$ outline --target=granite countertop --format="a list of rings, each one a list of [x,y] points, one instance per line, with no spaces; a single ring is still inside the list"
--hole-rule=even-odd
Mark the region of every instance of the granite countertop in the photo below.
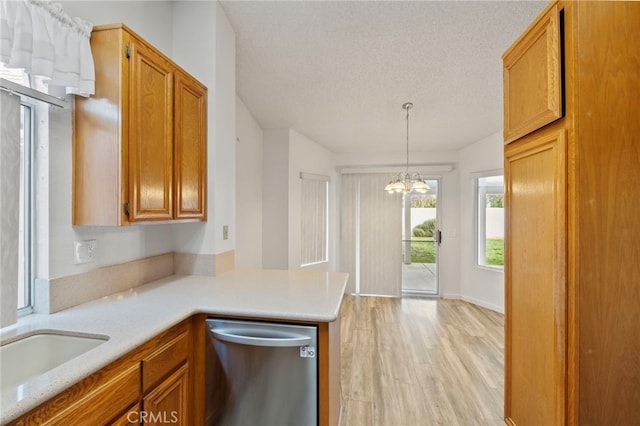
[[[109,336],[109,340],[95,348],[15,388],[2,390],[0,424],[4,424],[35,407],[85,377],[102,368],[156,335],[196,313],[200,313],[281,320],[319,322],[332,322],[337,319],[347,279],[347,273],[263,270],[236,270],[215,277],[174,275],[160,280],[49,315],[35,314],[21,318],[16,324],[0,330],[0,341],[6,341],[35,330],[57,330],[96,335]]]

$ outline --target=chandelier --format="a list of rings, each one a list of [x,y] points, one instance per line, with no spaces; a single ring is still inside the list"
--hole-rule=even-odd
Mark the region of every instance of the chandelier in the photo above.
[[[427,184],[422,176],[418,172],[410,173],[409,170],[409,111],[413,106],[412,102],[407,102],[402,105],[402,108],[406,110],[407,133],[406,138],[406,168],[405,173],[401,172],[396,175],[394,175],[385,188],[386,191],[391,194],[396,193],[406,193],[415,192],[423,194],[427,192],[431,189]]]

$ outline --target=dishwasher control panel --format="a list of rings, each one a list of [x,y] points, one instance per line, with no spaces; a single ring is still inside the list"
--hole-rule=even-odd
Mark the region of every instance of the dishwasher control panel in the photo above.
[[[303,358],[314,358],[315,356],[315,348],[312,346],[301,346],[300,349],[300,357]]]

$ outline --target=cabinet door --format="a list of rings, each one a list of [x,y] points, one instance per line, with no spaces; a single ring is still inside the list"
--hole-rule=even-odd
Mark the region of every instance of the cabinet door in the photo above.
[[[175,145],[174,149],[175,159],[175,219],[192,218],[206,220],[206,189],[207,175],[206,171],[207,159],[207,106],[207,89],[194,79],[178,71],[175,80],[175,112],[174,117],[175,133]]]
[[[532,425],[565,425],[564,411],[566,375],[566,246],[567,233],[566,212],[566,158],[565,130],[555,130],[539,132],[505,147],[505,188],[507,207],[505,283],[506,287],[505,346],[505,414],[508,424],[521,426]]]
[[[140,42],[132,40],[130,47],[130,67],[129,100],[130,105],[128,151],[129,175],[129,221],[156,220],[169,220],[173,218],[172,204],[173,166],[173,68],[167,60]]]
[[[504,101],[504,134],[506,144],[541,127],[556,120],[562,116],[561,44],[560,29],[560,15],[556,4],[545,14],[503,55]]]
[[[148,425],[165,424],[169,423],[179,425],[189,426],[189,412],[188,408],[190,395],[188,393],[188,364],[186,363],[182,367],[162,382],[147,395],[143,398],[143,408],[145,416],[143,424]]]

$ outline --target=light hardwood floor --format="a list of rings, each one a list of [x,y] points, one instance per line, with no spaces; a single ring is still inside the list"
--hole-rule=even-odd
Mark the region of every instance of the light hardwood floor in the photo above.
[[[342,307],[341,350],[342,426],[375,426],[443,425],[452,426],[503,425],[503,380],[504,346],[503,315],[462,301],[437,299],[360,297],[346,295]]]

